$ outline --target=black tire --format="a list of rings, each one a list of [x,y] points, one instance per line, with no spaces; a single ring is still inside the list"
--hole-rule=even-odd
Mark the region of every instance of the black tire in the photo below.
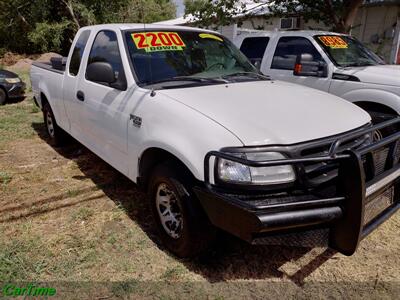
[[[5,104],[7,99],[7,95],[5,91],[1,88],[0,89],[0,105],[4,105]]]
[[[398,115],[386,113],[375,111],[368,111],[371,117],[373,125],[374,124],[375,125],[388,120],[398,117]],[[392,134],[398,131],[399,130],[399,126],[398,125],[394,125],[378,130],[374,133],[374,140],[379,140]]]
[[[203,252],[208,249],[215,239],[216,233],[216,229],[211,225],[198,200],[191,189],[192,185],[190,181],[191,175],[186,172],[184,168],[180,168],[171,163],[165,163],[155,168],[149,183],[149,196],[150,206],[156,226],[158,230],[160,238],[164,246],[172,253],[179,257],[184,258],[193,257]],[[178,215],[180,210],[181,220],[180,226],[175,226],[177,235],[174,237],[166,230],[164,226],[168,226],[168,221],[163,223],[161,219],[161,210],[162,205],[158,205],[157,194],[163,195],[165,185],[172,192],[172,196],[173,201],[170,201],[170,211],[174,211]]]
[[[52,110],[49,104],[45,103],[43,107],[43,114],[46,131],[50,139],[50,144],[53,146],[57,147],[65,145],[67,141],[68,137],[64,130],[62,129],[58,126]]]

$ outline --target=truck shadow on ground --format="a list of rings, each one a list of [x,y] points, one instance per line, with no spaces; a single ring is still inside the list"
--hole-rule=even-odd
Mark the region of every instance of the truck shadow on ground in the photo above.
[[[189,270],[202,276],[207,280],[212,283],[238,279],[271,279],[278,278],[290,280],[299,286],[304,285],[306,278],[328,260],[336,253],[332,250],[317,249],[321,251],[311,249],[280,246],[254,246],[240,240],[228,234],[220,233],[216,243],[209,252],[195,259],[189,260],[180,260]],[[161,250],[167,251],[160,245],[147,203],[146,195],[142,192],[127,178],[76,141],[71,140],[71,144],[66,147],[54,148],[63,157],[74,160],[83,175],[75,176],[74,179],[81,180],[90,179],[96,186],[100,190],[118,206],[122,207],[131,220],[139,225],[152,241],[156,243]],[[42,123],[33,123],[32,127],[44,141],[48,143],[47,135]]]

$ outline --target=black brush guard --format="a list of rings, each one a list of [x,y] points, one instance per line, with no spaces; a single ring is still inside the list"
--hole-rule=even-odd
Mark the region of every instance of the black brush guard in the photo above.
[[[329,246],[334,249],[346,255],[352,255],[356,250],[361,240],[394,214],[400,208],[398,183],[400,175],[400,165],[395,151],[400,145],[400,131],[355,150],[347,150],[337,153],[337,149],[348,140],[364,135],[371,134],[386,127],[399,125],[400,118],[396,118],[371,127],[365,128],[339,136],[330,141],[330,148],[327,155],[298,158],[288,158],[270,161],[253,161],[233,155],[231,153],[263,151],[277,152],[278,146],[230,148],[225,148],[220,151],[212,151],[207,154],[204,161],[205,177],[205,187],[196,187],[195,191],[202,205],[210,220],[214,225],[250,242],[259,234],[293,231],[300,232],[312,228],[329,228]],[[243,164],[250,167],[267,167],[283,165],[291,165],[298,170],[297,166],[307,163],[334,162],[338,164],[338,170],[336,184],[340,191],[340,196],[312,199],[306,199],[294,196],[288,198],[292,201],[277,202],[264,204],[255,204],[238,195],[224,192],[218,185],[210,183],[210,162],[212,157],[225,159]],[[368,201],[387,191],[389,187],[393,187],[394,193],[393,202],[370,221],[364,223],[365,208]],[[365,163],[365,157],[385,147],[390,147],[385,163],[386,169],[382,174],[367,177],[364,169]],[[326,143],[325,139],[317,143]]]

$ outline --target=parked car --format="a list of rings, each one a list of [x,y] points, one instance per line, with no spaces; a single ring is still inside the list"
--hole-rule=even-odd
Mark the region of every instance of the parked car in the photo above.
[[[332,32],[314,31],[243,31],[235,38],[234,42],[249,59],[265,74],[269,75],[273,78],[303,85],[331,93],[354,103],[369,112],[374,122],[377,123],[399,115],[400,111],[400,65],[388,65],[379,57],[364,45],[351,36]]]
[[[5,104],[7,100],[12,99],[16,99],[23,98],[24,96],[26,84],[18,77],[18,75],[12,72],[5,70],[0,70],[0,105],[1,105]]]
[[[231,42],[215,32],[187,27],[139,24],[85,26],[78,31],[67,59],[53,59],[52,64],[34,63],[31,70],[32,87],[35,99],[43,111],[45,123],[51,142],[56,146],[65,143],[65,131],[148,192],[153,216],[164,245],[173,253],[182,257],[192,256],[207,248],[215,237],[217,227],[252,243],[326,244],[349,256],[355,252],[360,241],[398,210],[400,132],[375,142],[372,137],[373,132],[400,122],[397,118],[372,127],[370,116],[362,109],[336,96],[303,86],[272,80],[261,74]]]

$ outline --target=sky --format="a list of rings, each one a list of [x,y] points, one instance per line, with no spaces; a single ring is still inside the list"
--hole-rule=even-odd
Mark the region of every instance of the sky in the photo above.
[[[172,1],[176,4],[177,8],[177,17],[183,16],[184,12],[184,0],[174,0]]]

